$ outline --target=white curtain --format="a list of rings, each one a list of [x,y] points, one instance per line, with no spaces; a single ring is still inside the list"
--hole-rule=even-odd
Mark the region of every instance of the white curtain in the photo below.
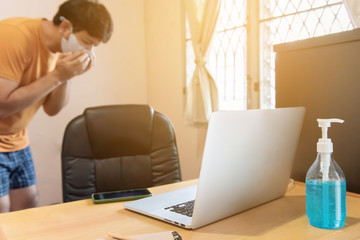
[[[352,22],[355,28],[359,28],[360,26],[360,0],[343,0],[344,3],[350,16]]]
[[[218,110],[218,91],[215,83],[205,66],[207,53],[215,28],[221,4],[221,0],[185,0],[185,7],[190,29],[192,42],[195,58],[196,67],[190,82],[186,89],[185,119],[188,124],[196,126],[207,124],[211,113]]]

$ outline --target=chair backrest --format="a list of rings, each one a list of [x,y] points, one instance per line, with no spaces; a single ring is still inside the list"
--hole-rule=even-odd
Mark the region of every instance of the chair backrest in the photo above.
[[[181,181],[181,173],[174,129],[169,119],[148,105],[110,105],[89,108],[85,109],[83,114],[75,118],[67,125],[64,135],[62,147],[62,171],[63,201],[65,202],[89,198],[93,192],[101,192],[149,187]]]

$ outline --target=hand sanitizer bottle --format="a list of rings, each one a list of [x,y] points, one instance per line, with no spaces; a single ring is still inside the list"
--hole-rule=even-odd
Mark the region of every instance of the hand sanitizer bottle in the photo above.
[[[346,180],[343,172],[339,166],[332,157],[333,147],[331,140],[327,136],[328,127],[331,127],[331,123],[343,123],[344,121],[340,119],[317,119],[318,123],[318,126],[322,128],[322,138],[320,138],[317,144],[317,158],[308,171],[306,177],[306,211],[310,224],[315,227],[329,229],[335,229],[343,227],[346,216]]]

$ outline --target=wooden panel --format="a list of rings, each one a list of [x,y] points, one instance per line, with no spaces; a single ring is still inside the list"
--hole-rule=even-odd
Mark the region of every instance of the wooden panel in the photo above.
[[[360,192],[360,108],[360,28],[351,31],[290,43],[275,46],[276,56],[276,107],[303,106],[307,108],[292,175],[296,180],[304,181],[307,171],[316,157],[316,144],[321,135],[321,131],[317,124],[316,118],[340,118],[346,121],[342,124],[333,124],[328,133],[334,144],[334,158],[343,170],[347,180],[347,191]]]

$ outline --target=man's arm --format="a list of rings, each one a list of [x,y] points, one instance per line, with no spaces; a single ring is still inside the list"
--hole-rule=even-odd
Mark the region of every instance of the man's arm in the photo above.
[[[44,111],[50,116],[57,115],[55,114],[59,113],[62,108],[67,105],[69,97],[70,81],[66,81],[61,85],[51,92],[47,97],[43,105]],[[92,64],[94,61],[94,57],[90,55],[86,55],[83,57],[87,57],[83,63],[83,68],[82,72],[76,75],[81,74],[87,71],[91,68]],[[59,61],[63,61],[60,58]]]
[[[0,78],[0,119],[5,118],[30,106],[40,100],[57,87],[63,83],[53,74],[49,74],[42,78],[36,81],[31,84],[20,87],[19,88],[19,84],[4,78]]]
[[[50,116],[53,116],[60,112],[63,107],[67,105],[69,97],[70,81],[66,81],[58,87],[48,94],[47,98],[43,104],[43,108],[46,113]]]
[[[81,74],[88,70],[89,58],[82,52],[78,52],[73,54],[64,54],[60,56],[57,62],[56,68],[51,72],[30,84],[22,86],[10,80],[0,77],[0,119],[5,118],[28,107],[42,99],[42,98],[55,91],[53,96],[49,95],[44,105],[45,112],[51,115],[56,114],[64,105],[66,101],[67,85],[66,81],[77,75]],[[54,101],[59,97],[58,101]]]

